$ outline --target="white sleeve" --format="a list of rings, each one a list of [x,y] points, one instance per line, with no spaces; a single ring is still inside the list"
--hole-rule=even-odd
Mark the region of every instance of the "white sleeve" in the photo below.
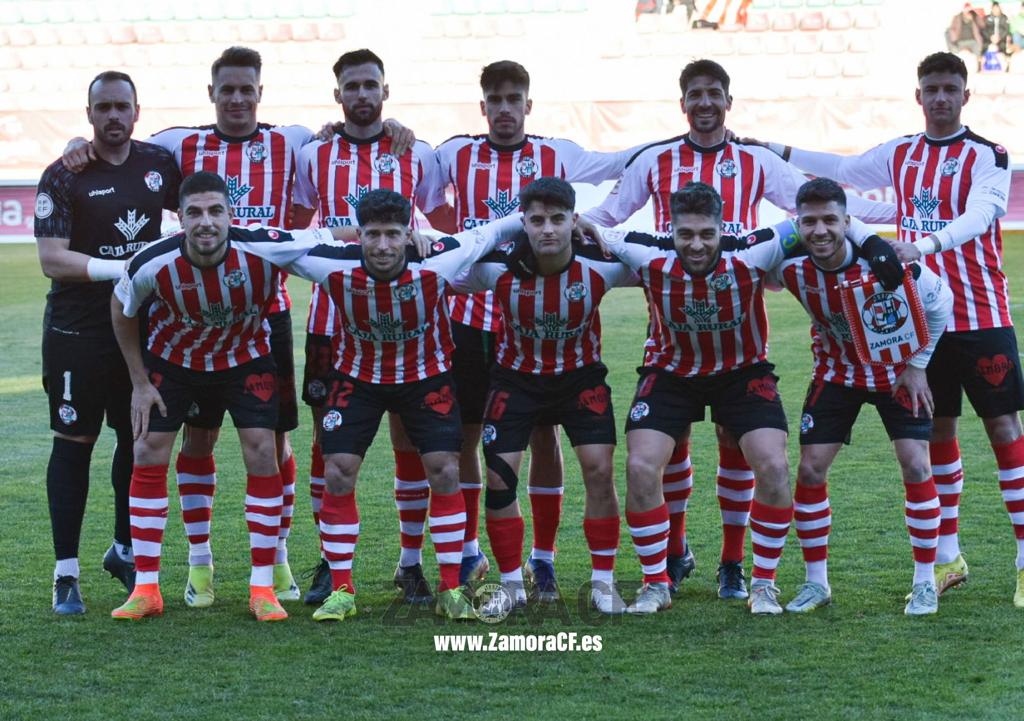
[[[981,152],[972,170],[971,185],[966,204],[965,212],[934,235],[941,243],[943,251],[957,247],[973,239],[987,231],[994,221],[1006,214],[1011,177],[1008,157],[1005,161],[995,162],[995,150],[993,153]],[[934,249],[929,242],[928,253]]]
[[[640,148],[611,152],[588,151],[568,140],[559,140],[557,147],[558,152],[563,161],[566,172],[566,180],[570,182],[585,182],[593,184],[598,184],[607,180],[618,179],[622,174],[629,159]]]
[[[320,143],[312,143],[303,147],[299,152],[296,167],[296,178],[295,189],[293,193],[295,203],[305,208],[314,209],[319,208],[319,195],[312,176],[313,164],[313,159],[321,145]]]
[[[458,247],[424,259],[422,267],[436,273],[451,282],[460,274],[502,242],[513,239],[522,229],[521,213],[515,213],[506,217],[472,229],[458,233],[451,237],[458,241]]]
[[[187,136],[195,132],[196,128],[186,127],[172,127],[160,131],[147,138],[145,142],[157,145],[171,152],[180,163],[180,145],[182,140]]]
[[[417,207],[426,214],[431,212],[435,209],[446,204],[445,189],[447,184],[442,173],[438,154],[426,143],[418,140],[414,145],[412,151],[418,159],[422,174],[416,186],[415,201]]]
[[[787,219],[775,225],[771,229],[775,237],[772,239],[763,241],[743,250],[738,251],[734,254],[747,263],[764,271],[770,271],[779,266],[785,258],[786,251],[798,242],[800,238],[793,220]]]
[[[286,126],[276,126],[275,130],[280,131],[287,139],[290,147],[296,152],[304,146],[316,140],[315,135],[310,129],[300,125],[290,125]]]
[[[626,166],[621,177],[600,205],[583,213],[584,217],[597,225],[612,228],[625,221],[646,204],[651,196],[647,178],[648,174],[642,153]]]
[[[467,269],[458,274],[452,282],[452,289],[458,293],[470,293],[488,290],[493,290],[495,282],[504,270],[502,265],[495,263],[485,263],[477,262]]]
[[[871,228],[859,219],[851,215],[846,237],[858,247],[862,247],[866,239],[874,234]]]
[[[953,303],[953,295],[948,285],[932,271],[922,264],[917,264],[921,275],[915,281],[925,312],[929,335],[929,342],[926,347],[909,361],[908,365],[923,369],[927,367],[937,344],[948,323],[952,313]]]
[[[120,279],[114,287],[114,294],[123,305],[123,314],[127,317],[135,317],[139,309],[150,295],[156,290],[155,277],[144,265],[137,269],[133,274],[129,275],[130,265],[130,260],[125,267]]]
[[[313,249],[322,245],[338,246],[329,229],[309,229],[291,232],[270,228],[266,229],[260,228],[252,231],[258,235],[264,232],[288,234],[292,238],[275,242],[256,242],[238,241],[237,246],[292,274],[317,282],[321,282],[316,276],[321,270],[304,261]]]
[[[639,273],[641,269],[653,260],[660,257],[664,257],[667,253],[656,246],[630,242],[626,239],[632,234],[621,231],[609,230],[603,232],[602,236],[610,252],[618,258],[622,263],[633,271]]]
[[[892,154],[890,146],[896,141],[890,141],[879,145],[860,155],[848,156],[792,148],[788,161],[801,170],[819,177],[829,178],[865,190],[891,186],[892,181],[889,163]]]

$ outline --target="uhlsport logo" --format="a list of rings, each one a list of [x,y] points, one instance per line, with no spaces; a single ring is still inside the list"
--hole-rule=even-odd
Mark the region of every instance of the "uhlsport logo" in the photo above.
[[[870,296],[862,308],[862,320],[873,331],[880,334],[889,334],[893,333],[903,326],[909,316],[909,309],[906,302],[895,293],[883,292]]]

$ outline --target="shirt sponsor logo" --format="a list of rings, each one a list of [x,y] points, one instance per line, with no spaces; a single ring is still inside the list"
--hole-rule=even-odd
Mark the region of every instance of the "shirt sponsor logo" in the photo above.
[[[351,193],[347,194],[344,199],[353,210],[358,207],[359,203],[364,196],[370,192],[370,186],[358,185],[355,194]]]
[[[95,189],[89,192],[88,195],[90,197],[94,197],[107,195],[114,194],[117,190],[112,186],[104,189]]]
[[[35,216],[39,219],[46,219],[52,214],[54,207],[52,199],[46,192],[37,193],[35,204]]]
[[[488,208],[494,212],[497,217],[506,217],[519,209],[519,201],[518,197],[512,197],[511,191],[505,190],[499,190],[497,194],[497,198],[488,198],[483,202]]]
[[[348,332],[359,339],[370,341],[401,342],[410,340],[424,334],[430,326],[428,322],[411,330],[404,330],[404,321],[399,318],[394,318],[392,313],[378,313],[376,319],[368,319],[371,330],[360,329],[352,323],[347,326]]]
[[[237,206],[242,199],[252,191],[252,186],[244,183],[240,180],[238,176],[227,176],[226,183],[229,200],[232,206]]]
[[[900,219],[900,225],[901,229],[915,232],[934,233],[941,230],[952,221],[946,220],[941,220],[919,219],[912,217],[906,216]]]
[[[515,321],[509,321],[516,333],[526,337],[537,339],[558,340],[573,338],[582,335],[586,329],[582,326],[567,328],[568,320],[560,317],[557,312],[544,313],[542,318],[534,319],[534,327],[525,326]]]
[[[941,200],[932,196],[931,188],[924,188],[919,195],[912,196],[911,201],[920,214],[927,217],[932,215],[938,207]]]
[[[161,174],[156,171],[148,171],[144,177],[144,183],[149,190],[153,192],[157,192],[163,187],[163,179]]]
[[[129,241],[133,241],[141,230],[147,225],[150,219],[144,213],[139,217],[137,209],[128,209],[126,218],[118,218],[114,225],[117,230]]]
[[[131,242],[120,245],[106,245],[100,246],[99,251],[101,257],[108,256],[115,258],[121,258],[125,256],[133,254],[147,245],[147,241],[141,241],[137,242]]]
[[[492,221],[488,219],[467,218],[463,220],[463,230],[471,230],[486,225]]]
[[[342,227],[353,226],[353,221],[350,217],[336,216],[327,216],[324,220],[324,226],[328,228]]]

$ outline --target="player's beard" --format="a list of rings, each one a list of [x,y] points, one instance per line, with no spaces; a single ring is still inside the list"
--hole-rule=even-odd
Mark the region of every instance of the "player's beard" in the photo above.
[[[366,105],[352,109],[352,112],[345,112],[345,122],[360,127],[368,127],[380,121],[382,115],[383,103],[375,106]]]
[[[114,148],[122,146],[130,140],[133,128],[132,126],[119,125],[113,126],[109,124],[97,130],[96,135],[97,139],[104,145],[108,147]],[[112,137],[110,131],[112,130],[118,133]]]

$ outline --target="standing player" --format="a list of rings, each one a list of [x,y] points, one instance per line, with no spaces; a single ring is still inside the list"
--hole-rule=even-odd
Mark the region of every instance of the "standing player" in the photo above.
[[[671,231],[671,195],[689,182],[698,181],[712,185],[723,197],[722,233],[741,237],[758,226],[760,200],[766,199],[785,210],[794,212],[793,200],[805,177],[761,147],[744,145],[726,139],[725,118],[732,105],[729,74],[717,62],[703,59],[685,65],[680,76],[681,108],[689,124],[689,133],[646,146],[630,160],[619,183],[601,205],[583,216],[609,228],[623,222],[653,198],[655,232]],[[735,440],[716,425],[719,437],[718,498],[721,512],[723,536],[718,577],[720,598],[746,598],[742,567],[746,532],[754,490],[754,476]],[[686,428],[667,467],[664,479],[672,526],[669,538],[669,574],[673,590],[696,566],[686,540],[685,521],[693,474],[689,455],[688,430]],[[896,211],[891,205],[871,203],[858,199],[851,204],[851,213],[866,222],[892,222]]]
[[[452,343],[445,293],[449,282],[502,240],[511,239],[519,226],[518,217],[435,241],[432,256],[425,259],[406,251],[410,240],[411,205],[400,193],[380,188],[364,195],[356,210],[360,245],[318,245],[288,267],[294,273],[320,284],[335,302],[341,335],[328,388],[320,435],[325,461],[325,489],[320,514],[321,543],[331,571],[333,592],[313,616],[314,620],[341,620],[356,613],[352,565],[360,526],[354,486],[365,454],[386,411],[396,413],[421,457],[431,488],[428,520],[440,570],[436,612],[451,619],[471,619],[474,613],[460,590],[459,574],[466,515],[459,483],[458,454],[462,446],[461,422],[450,370]]]
[[[598,183],[619,177],[632,150],[611,153],[587,152],[571,141],[525,134],[525,117],[533,107],[529,95],[530,76],[521,64],[506,60],[484,66],[480,79],[482,94],[481,113],[487,120],[488,134],[455,136],[436,148],[444,177],[454,188],[457,226],[464,231],[518,211],[519,191],[539,177],[556,177],[572,182]],[[489,562],[479,549],[477,534],[479,503],[482,480],[478,454],[489,369],[494,361],[494,347],[502,323],[490,292],[454,297],[451,303],[455,349],[453,369],[462,410],[466,442],[460,459],[462,487],[467,509],[466,543],[463,552],[462,581],[484,576]],[[526,569],[532,575],[540,593],[556,592],[553,563],[562,499],[562,458],[557,428],[541,425],[531,435],[531,462],[528,485],[534,524],[534,543]]]
[[[1015,606],[1024,607],[1024,438],[1019,413],[1024,406],[1024,384],[1010,311],[1007,280],[1002,268],[1002,239],[999,219],[1006,211],[1010,180],[1009,159],[1004,147],[980,137],[961,124],[961,110],[971,95],[966,88],[967,70],[962,60],[948,52],[926,56],[917,69],[919,86],[915,94],[925,116],[925,132],[893,139],[859,156],[845,157],[770,144],[771,148],[800,168],[863,188],[891,185],[896,192],[899,222],[897,251],[906,263],[919,259],[948,284],[954,295],[953,315],[928,368],[928,381],[935,397],[935,416],[930,449],[942,510],[935,576],[939,593],[966,580],[969,570],[958,545],[958,517],[963,475],[957,432],[963,390],[981,418],[997,461],[1000,486],[1017,541]]]
[[[529,245],[527,268],[508,265],[516,248],[511,244],[484,257],[458,283],[461,289],[492,290],[503,320],[484,416],[483,441],[487,467],[486,520],[488,535],[507,593],[493,595],[494,602],[483,606],[483,612],[502,616],[526,602],[521,565],[524,525],[516,495],[519,470],[531,431],[540,422],[554,422],[564,426],[577,455],[586,489],[583,526],[592,562],[591,602],[601,613],[623,613],[624,605],[613,585],[614,562],[619,540],[619,513],[612,460],[616,441],[610,389],[605,381],[607,369],[600,359],[600,320],[598,306],[603,296],[614,287],[639,285],[637,276],[622,263],[605,259],[596,245],[575,249],[570,238],[576,225],[575,194],[569,182],[548,176],[530,183],[518,193],[527,237],[518,241]],[[545,595],[537,588],[538,601],[556,599]]]
[[[113,326],[132,379],[132,422],[136,437],[130,501],[132,541],[138,570],[136,587],[125,604],[112,612],[114,618],[133,619],[162,614],[163,604],[158,582],[162,538],[167,516],[167,469],[176,435],[192,405],[199,399],[210,400],[229,411],[238,431],[248,478],[245,515],[249,531],[252,564],[249,608],[259,621],[279,621],[288,617],[273,592],[273,571],[283,500],[274,433],[278,412],[276,376],[269,338],[268,312],[280,287],[278,266],[294,258],[299,247],[285,231],[232,229],[230,191],[220,175],[200,171],[183,180],[180,193],[182,232],[149,245],[129,263],[112,299]],[[140,350],[137,310],[151,295],[155,297],[145,355]],[[150,412],[155,404],[160,414]]]
[[[434,151],[420,140],[402,154],[395,154],[395,141],[384,133],[382,111],[389,94],[381,59],[370,50],[360,49],[343,54],[332,67],[337,81],[334,98],[342,107],[345,123],[330,140],[310,143],[299,152],[296,197],[298,214],[308,218],[317,210],[321,226],[355,229],[358,202],[370,190],[381,188],[393,190],[424,211],[433,226],[450,233],[456,230],[445,200]],[[396,466],[395,491],[400,520],[401,554],[395,579],[409,603],[429,603],[432,599],[422,572],[421,549],[429,495],[428,482],[418,454],[406,436],[396,416],[389,414]],[[339,318],[332,300],[324,288],[314,283],[307,324],[305,369],[302,384],[302,398],[311,408],[314,421],[310,488],[315,522],[318,526],[324,481],[324,463],[319,441],[328,377],[332,373]],[[321,604],[332,591],[327,560],[321,560],[304,600],[308,604]]]
[[[110,318],[111,281],[120,277],[126,260],[148,242],[159,237],[162,209],[176,209],[180,175],[171,155],[157,146],[130,140],[139,111],[134,83],[127,74],[109,70],[97,76],[89,85],[87,116],[95,132],[90,145],[98,160],[83,173],[73,175],[57,160],[44,171],[38,186],[35,210],[35,234],[42,271],[53,281],[47,299],[43,341],[43,387],[48,392],[53,445],[47,470],[47,491],[56,558],[52,609],[60,615],[85,613],[79,587],[78,548],[89,485],[90,458],[104,417],[117,436],[111,472],[115,511],[114,542],[104,556],[103,567],[131,591],[136,580],[128,516],[128,491],[131,477],[132,443],[129,412],[131,387],[128,372],[114,338]]]
[[[921,320],[899,295],[883,292],[866,295],[863,312],[848,312],[840,297],[839,283],[860,283],[869,265],[845,238],[849,221],[844,190],[832,180],[818,178],[805,184],[797,194],[798,225],[808,256],[786,260],[774,271],[772,283],[784,286],[802,304],[812,319],[813,376],[802,412],[795,520],[806,566],[806,581],[786,609],[793,612],[808,612],[832,602],[827,575],[828,535],[832,524],[826,480],[830,466],[844,443],[849,443],[851,429],[863,404],[874,405],[892,442],[904,478],[906,519],[914,560],[912,591],[904,611],[908,615],[936,614],[939,598],[933,577],[939,522],[939,502],[929,461],[927,443],[930,434],[933,402],[925,371],[951,313],[953,297],[947,285],[930,270],[913,263],[910,268],[925,320],[912,336],[911,329]],[[875,311],[869,320],[884,340],[890,356],[885,365],[864,363],[858,356],[851,327],[869,323],[861,317],[869,310]],[[899,346],[888,342],[903,337],[908,355],[899,356]],[[929,342],[912,344],[909,338],[919,339],[926,326]]]

